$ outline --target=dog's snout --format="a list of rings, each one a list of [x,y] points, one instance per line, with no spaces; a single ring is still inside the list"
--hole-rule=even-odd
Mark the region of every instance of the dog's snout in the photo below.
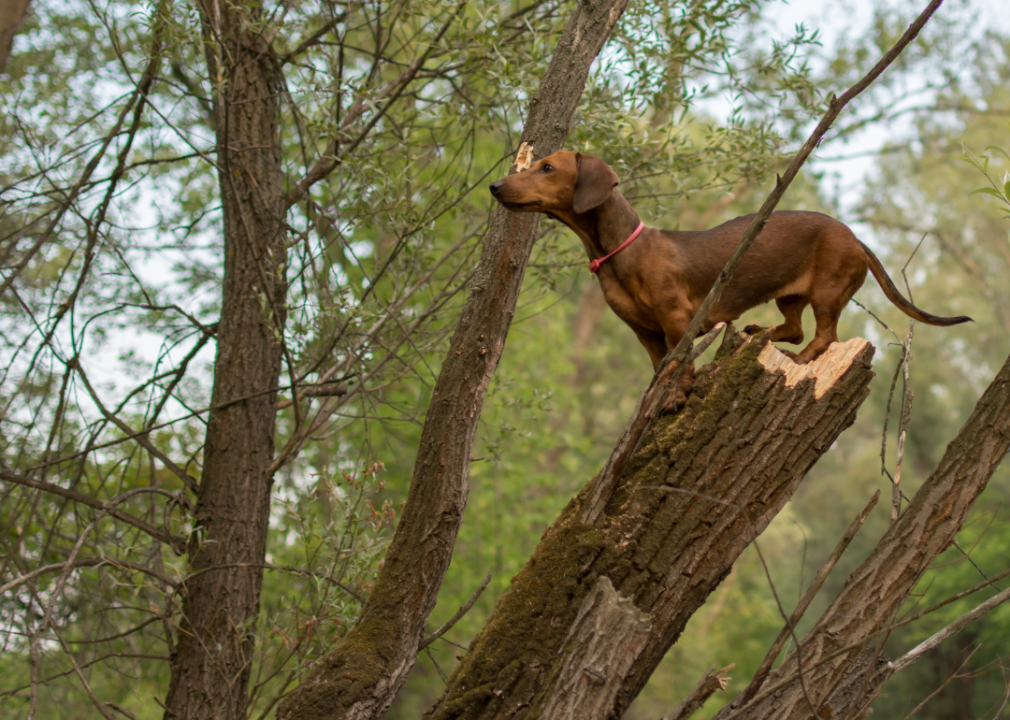
[[[492,195],[497,195],[503,186],[504,184],[503,180],[499,180],[490,184],[489,188]]]

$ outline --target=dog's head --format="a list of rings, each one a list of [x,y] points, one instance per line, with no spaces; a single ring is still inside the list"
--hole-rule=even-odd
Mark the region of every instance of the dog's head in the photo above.
[[[582,214],[602,204],[609,196],[618,183],[617,175],[605,162],[594,156],[568,151],[558,151],[532,164],[529,169],[508,176],[491,184],[489,188],[496,200],[509,210],[519,212],[538,212],[550,214]]]

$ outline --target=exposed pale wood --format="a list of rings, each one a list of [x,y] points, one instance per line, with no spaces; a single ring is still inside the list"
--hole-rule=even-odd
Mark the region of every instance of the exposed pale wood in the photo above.
[[[531,166],[534,161],[534,147],[532,143],[522,142],[514,160],[512,167],[512,172],[521,172],[526,170]]]
[[[651,626],[651,616],[637,609],[633,601],[618,594],[607,577],[601,575],[593,589],[583,602],[560,651],[563,656],[556,675],[548,685],[542,716],[545,720],[602,720],[607,717],[620,686],[619,678],[626,674],[645,645]]]
[[[769,371],[782,371],[786,377],[787,387],[793,387],[803,380],[813,377],[815,381],[815,397],[819,400],[848,368],[855,357],[869,344],[867,340],[856,337],[845,342],[833,343],[823,355],[808,364],[797,364],[770,343],[765,347],[758,359]]]

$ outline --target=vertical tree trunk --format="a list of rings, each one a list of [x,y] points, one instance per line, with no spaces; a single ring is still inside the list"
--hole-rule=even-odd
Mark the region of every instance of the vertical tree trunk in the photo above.
[[[312,720],[327,718],[370,720],[384,713],[415,662],[418,645],[450,561],[466,501],[471,450],[486,389],[502,353],[539,221],[537,214],[514,214],[496,205],[470,292],[441,370],[426,417],[408,498],[380,573],[358,621],[341,642],[278,707],[280,720]],[[627,5],[627,0],[580,0],[562,36],[541,85],[532,102],[520,149],[545,156],[562,146],[593,61]]]
[[[2,72],[9,57],[14,37],[23,19],[29,4],[28,0],[0,0],[0,72]]]
[[[237,720],[246,716],[247,692],[264,563],[272,478],[267,473],[273,456],[277,382],[282,358],[281,334],[285,320],[285,234],[283,230],[282,179],[279,165],[278,72],[266,43],[254,27],[261,15],[258,6],[209,0],[202,7],[210,77],[217,83],[214,106],[220,191],[223,208],[225,269],[212,402],[204,450],[204,465],[195,513],[197,525],[189,541],[190,576],[186,583],[185,614],[172,663],[165,717],[177,720]]]

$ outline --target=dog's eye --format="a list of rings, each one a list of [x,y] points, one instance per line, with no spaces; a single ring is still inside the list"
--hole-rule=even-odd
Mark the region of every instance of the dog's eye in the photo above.
[[[542,172],[546,173],[550,172],[554,170],[553,166],[549,164],[545,164],[541,169]]]

